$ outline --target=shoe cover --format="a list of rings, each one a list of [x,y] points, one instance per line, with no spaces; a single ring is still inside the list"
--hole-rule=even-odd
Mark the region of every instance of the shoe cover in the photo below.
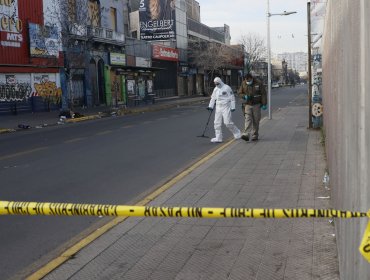
[[[234,139],[240,139],[241,138],[241,134],[239,133],[240,134],[234,135]]]
[[[211,141],[213,143],[220,143],[223,141],[219,139],[215,137],[216,138],[212,138]]]

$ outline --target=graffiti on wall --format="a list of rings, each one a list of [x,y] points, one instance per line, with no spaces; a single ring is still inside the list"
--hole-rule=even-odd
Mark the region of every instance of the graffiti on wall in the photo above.
[[[61,102],[61,98],[62,92],[61,88],[58,88],[56,82],[54,81],[50,81],[49,76],[50,75],[35,75],[34,78],[34,82],[35,96],[39,96],[49,103],[52,103],[57,104]]]
[[[29,98],[32,92],[32,90],[30,82],[24,81],[18,81],[15,76],[16,75],[4,75],[5,77],[5,82],[0,81],[0,101],[9,101],[7,102],[16,101],[23,101]]]
[[[62,91],[58,82],[59,76],[58,74],[0,74],[0,102],[5,102],[24,101],[28,100],[31,96],[39,96],[49,103],[53,103],[57,104],[60,102],[61,98]]]
[[[323,113],[322,96],[321,90],[322,84],[322,71],[321,64],[322,58],[321,54],[317,53],[312,55],[312,61],[312,122],[314,127],[317,128],[322,126],[322,117]]]

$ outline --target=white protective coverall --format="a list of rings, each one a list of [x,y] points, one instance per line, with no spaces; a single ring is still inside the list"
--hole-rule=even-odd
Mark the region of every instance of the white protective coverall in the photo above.
[[[213,83],[217,84],[213,91],[209,105],[209,108],[213,109],[216,103],[215,117],[214,121],[215,137],[211,139],[211,142],[223,142],[222,129],[222,118],[227,128],[231,131],[235,139],[239,139],[241,136],[241,132],[232,121],[231,116],[231,110],[235,111],[235,97],[232,90],[228,85],[224,84],[220,78],[216,77]]]

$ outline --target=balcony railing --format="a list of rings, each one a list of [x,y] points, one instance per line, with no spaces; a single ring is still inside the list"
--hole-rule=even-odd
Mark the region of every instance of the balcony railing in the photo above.
[[[70,27],[70,33],[77,36],[85,36],[87,35],[87,31],[86,26],[77,24],[76,23],[72,23]]]

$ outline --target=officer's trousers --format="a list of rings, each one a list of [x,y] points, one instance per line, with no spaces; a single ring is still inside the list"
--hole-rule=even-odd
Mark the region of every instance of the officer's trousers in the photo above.
[[[245,104],[244,112],[245,120],[245,126],[243,134],[247,136],[251,135],[252,138],[258,138],[259,128],[259,124],[261,117],[261,111],[260,104],[252,105]]]

